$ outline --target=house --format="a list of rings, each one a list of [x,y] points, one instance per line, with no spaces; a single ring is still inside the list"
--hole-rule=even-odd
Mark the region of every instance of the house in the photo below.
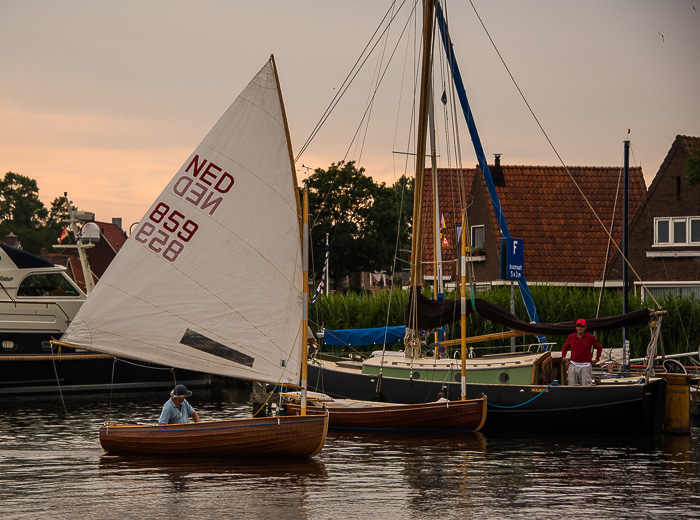
[[[490,168],[511,237],[523,239],[525,252],[524,273],[528,283],[580,286],[597,286],[602,279],[606,264],[614,249],[606,230],[612,229],[612,237],[619,242],[621,235],[622,199],[622,167],[576,167],[538,166],[513,166],[500,163],[500,155]],[[472,169],[437,169],[437,180],[441,218],[445,219],[446,244],[442,246],[445,280],[455,283],[458,252],[455,237],[461,221],[460,208],[467,207],[468,241],[476,252],[471,259],[475,283],[488,285],[506,283],[500,280],[500,231],[496,214],[479,167]],[[432,172],[427,168],[423,200],[424,214],[423,275],[426,282],[433,283],[435,267]],[[630,196],[629,214],[633,215],[647,192],[641,167],[630,168],[629,192]]]
[[[685,295],[694,294],[700,298],[700,185],[690,186],[685,179],[683,169],[692,148],[700,147],[700,137],[678,135],[653,180],[639,209],[630,222],[629,247],[629,260],[634,271],[629,270],[628,278],[636,291],[640,290],[646,295],[658,296],[664,293]],[[608,278],[622,280],[620,255],[616,254],[608,272]]]

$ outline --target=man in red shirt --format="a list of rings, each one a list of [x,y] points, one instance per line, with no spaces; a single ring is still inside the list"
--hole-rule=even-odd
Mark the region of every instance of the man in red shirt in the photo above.
[[[599,361],[602,353],[602,346],[593,335],[585,332],[586,328],[586,321],[583,319],[578,319],[576,323],[576,332],[569,335],[565,343],[562,348],[561,356],[564,360],[570,347],[571,353],[568,374],[568,386],[589,386],[592,384],[591,373],[592,347],[594,346],[597,354],[594,364]]]

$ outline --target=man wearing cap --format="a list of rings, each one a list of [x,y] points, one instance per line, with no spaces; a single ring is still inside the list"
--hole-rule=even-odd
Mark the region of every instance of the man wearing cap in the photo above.
[[[194,422],[199,422],[199,417],[197,413],[185,399],[193,394],[187,389],[185,385],[177,385],[171,392],[171,398],[164,404],[161,415],[157,424],[159,425],[186,423],[189,421],[189,416],[193,417]]]
[[[586,328],[586,321],[583,319],[578,319],[576,323],[576,332],[569,335],[565,343],[562,348],[561,356],[564,360],[570,347],[571,351],[570,362],[568,372],[568,386],[589,386],[592,384],[591,373],[592,347],[594,346],[596,350],[596,358],[594,364],[599,361],[602,353],[602,346],[593,335],[585,332]]]

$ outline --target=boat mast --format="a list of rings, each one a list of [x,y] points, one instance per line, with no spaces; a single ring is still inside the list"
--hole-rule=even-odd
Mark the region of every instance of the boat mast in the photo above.
[[[622,267],[623,289],[623,314],[628,313],[628,263],[629,253],[628,230],[628,206],[629,184],[629,158],[630,140],[624,141],[624,176],[622,230],[623,237],[622,246]],[[629,348],[628,331],[627,327],[623,327],[622,331],[623,337],[623,371],[629,371]]]
[[[416,339],[418,337],[416,305],[422,276],[422,241],[423,235],[422,224],[424,175],[425,171],[426,140],[428,125],[429,98],[431,93],[432,47],[434,28],[434,0],[424,0],[423,40],[422,53],[422,69],[419,98],[419,110],[417,139],[415,185],[413,217],[412,226],[412,244],[411,261],[410,284],[413,306],[409,313],[408,327],[414,331]]]
[[[302,219],[303,239],[302,246],[303,250],[302,254],[303,274],[302,278],[303,282],[303,307],[302,330],[301,355],[301,416],[306,415],[307,393],[307,364],[308,342],[308,250],[309,246],[308,239],[309,234],[308,219],[308,187],[304,187],[304,194]]]

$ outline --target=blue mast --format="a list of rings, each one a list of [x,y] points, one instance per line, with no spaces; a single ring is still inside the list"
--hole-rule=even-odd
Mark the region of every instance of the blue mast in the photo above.
[[[490,172],[468,100],[461,76],[453,50],[453,46],[448,31],[447,24],[444,18],[440,2],[436,0],[436,16],[443,44],[451,69],[454,83],[463,111],[475,152],[488,190],[493,208],[497,218],[501,233],[504,238],[511,238],[507,223],[501,207],[499,198]],[[517,281],[531,322],[540,322],[534,303],[525,278],[523,277]]]

